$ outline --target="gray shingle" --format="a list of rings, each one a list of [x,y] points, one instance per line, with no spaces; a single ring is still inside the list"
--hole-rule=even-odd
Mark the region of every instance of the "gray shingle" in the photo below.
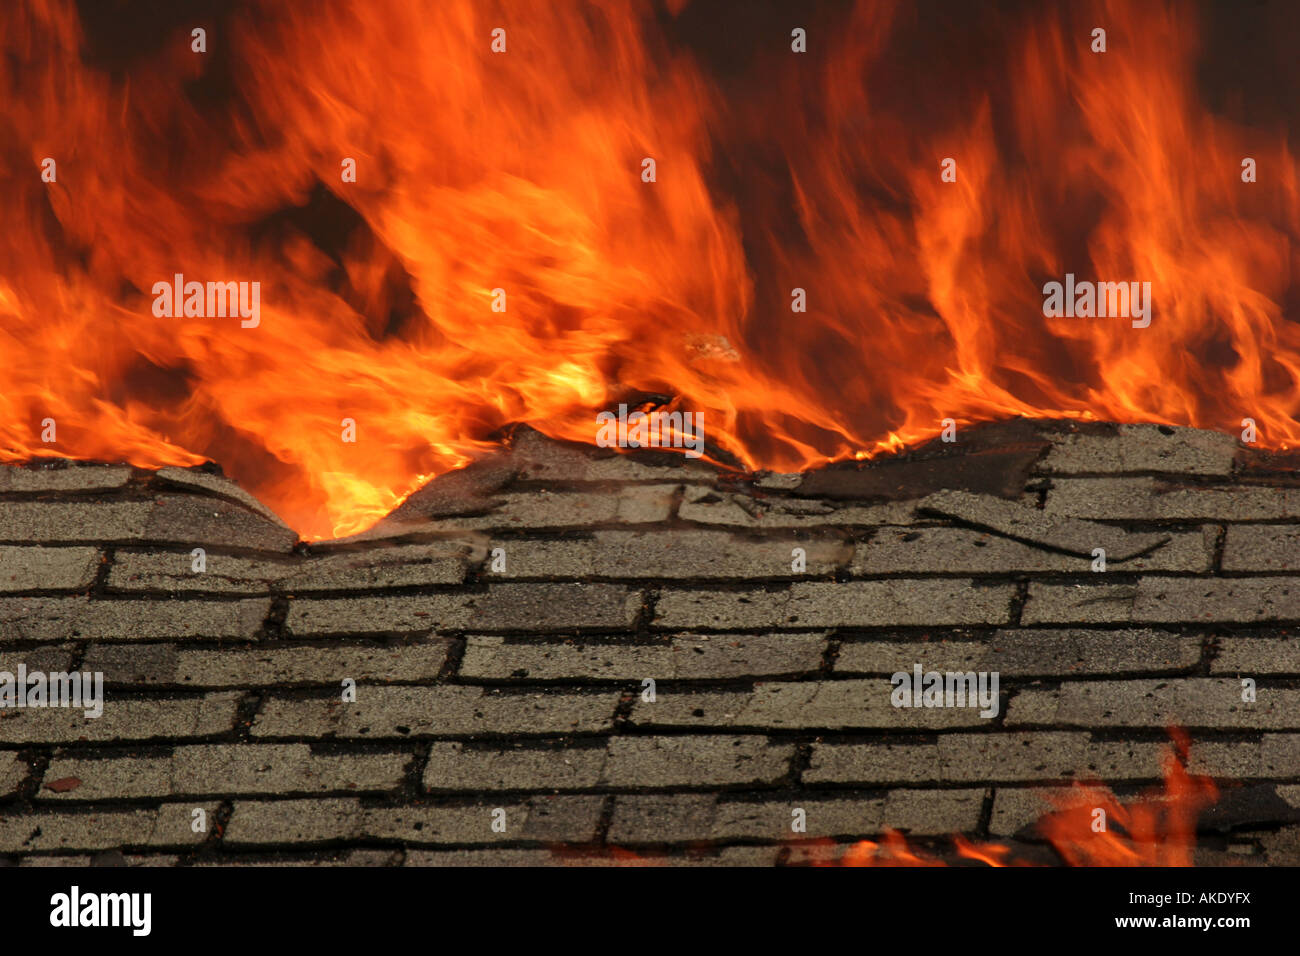
[[[820,666],[827,644],[825,632],[768,635],[727,634],[680,636],[653,644],[593,641],[540,642],[511,640],[502,636],[468,636],[459,672],[463,678],[553,680],[591,679],[639,682],[644,679],[702,680],[792,674],[815,670]]]
[[[405,738],[413,736],[528,735],[592,732],[610,728],[619,696],[617,692],[588,692],[572,693],[497,691],[485,688],[452,686],[412,687],[359,686],[355,703],[343,703],[338,695],[327,698],[296,699],[273,696],[266,700],[251,730],[258,737],[315,737],[335,735],[341,738]]]
[[[0,745],[18,745],[54,743],[71,744],[81,740],[99,742],[177,741],[222,735],[233,730],[241,695],[237,692],[219,692],[196,698],[165,700],[118,698],[106,690],[102,717],[86,717],[84,709],[44,708],[9,709],[0,714]]]
[[[409,645],[383,646],[355,644],[342,647],[257,647],[250,649],[229,648],[218,650],[189,649],[175,645],[94,645],[87,651],[84,668],[103,672],[110,683],[204,687],[266,687],[297,684],[339,684],[345,677],[360,682],[415,682],[436,680],[447,658],[450,642],[440,637]]]
[[[1182,670],[1194,666],[1201,657],[1201,638],[1143,629],[1121,630],[1093,630],[1073,628],[1058,629],[1002,629],[986,640],[869,641],[865,640],[843,641],[834,667],[837,673],[889,674],[909,670],[919,662],[926,670],[997,671],[1005,677],[1061,676],[1069,677],[1130,672],[1152,672]]]
[[[490,584],[487,594],[474,596],[471,626],[475,629],[517,631],[617,630],[628,629],[634,622],[642,605],[642,594],[624,586],[609,584],[553,583]]]
[[[860,680],[779,682],[759,683],[750,691],[658,693],[653,704],[638,698],[631,715],[638,726],[728,729],[933,729],[976,726],[987,722],[978,706],[927,708],[894,707],[891,702],[892,685],[887,678]]]
[[[111,759],[81,759],[67,756],[54,758],[44,774],[40,800],[101,800],[265,794],[280,795],[301,792],[325,793],[338,791],[383,792],[398,789],[411,758],[409,754],[313,755],[305,744],[220,744],[176,747],[170,757],[118,757]],[[49,789],[49,782],[73,778],[80,781],[73,789]]]
[[[882,525],[907,525],[914,521],[914,503],[908,501],[866,506],[814,499],[774,497],[756,500],[748,496],[716,491],[709,488],[687,486],[677,514],[681,519],[705,525],[760,529],[781,529],[831,527],[872,527]]]
[[[26,779],[29,773],[28,764],[15,753],[11,752],[0,752],[0,798],[13,794]]]
[[[231,479],[221,475],[193,469],[168,466],[159,469],[155,472],[156,478],[164,484],[221,497],[244,506],[284,529],[289,530],[277,515]]]
[[[609,840],[616,845],[687,843],[716,840],[761,839],[783,842],[831,837],[865,838],[879,835],[885,827],[917,835],[943,835],[976,829],[986,792],[978,789],[937,791],[895,790],[884,796],[843,796],[799,795],[780,800],[738,800],[706,794],[621,795],[615,798]],[[796,810],[802,810],[802,830],[795,832]]]
[[[495,745],[488,747],[474,747],[458,742],[436,742],[432,745],[423,780],[425,788],[431,791],[449,791],[578,790],[594,788],[600,784],[607,754],[603,745],[523,747]]]
[[[1245,623],[1300,620],[1300,578],[1273,577],[1249,579],[1145,577],[1136,584],[1106,584],[1090,585],[1031,582],[1022,620],[1025,625],[1050,624],[1129,623],[1140,624],[1236,622]]]
[[[1178,679],[1072,682],[1055,689],[1026,689],[1016,694],[1009,705],[1006,726],[1044,725],[1098,727],[1167,727],[1232,729],[1300,729],[1300,689],[1259,688],[1256,702],[1243,702],[1241,682],[1232,678],[1182,678]]]
[[[121,488],[131,479],[132,468],[121,466],[58,462],[61,467],[41,466],[32,468],[9,465],[0,465],[0,492],[17,493],[53,493],[102,492]]]
[[[1162,472],[1180,475],[1230,476],[1239,444],[1234,436],[1198,429],[1138,424],[1117,426],[1114,434],[1077,433],[1054,437],[1052,449],[1039,466],[1040,471],[1051,474],[1068,474],[1144,472]]]
[[[81,590],[89,587],[97,573],[103,555],[97,549],[80,547],[16,547],[0,546],[0,592],[15,592],[31,590]]]
[[[732,579],[793,578],[801,574],[826,575],[848,565],[854,548],[847,540],[787,536],[763,540],[744,538],[725,532],[663,529],[649,532],[599,531],[587,540],[524,540],[505,543],[506,569],[502,577],[525,579],[568,577],[581,580],[607,578],[635,579],[640,578]],[[806,571],[792,572],[792,549],[801,548],[806,556]]]
[[[934,743],[814,743],[809,768],[801,775],[805,784],[910,785],[924,783],[1047,782],[1065,780],[1085,774],[1111,781],[1154,780],[1160,777],[1160,758],[1167,748],[1155,742],[1094,741],[1084,732],[1043,731],[1039,732],[940,735]]]
[[[288,633],[295,636],[347,635],[393,633],[421,633],[429,631],[463,629],[471,622],[472,597],[460,594],[432,594],[428,595],[412,595],[313,599],[299,598],[291,600],[285,624]]]
[[[667,520],[678,485],[625,485],[615,490],[587,491],[563,491],[543,489],[507,493],[499,496],[500,505],[485,515],[449,516],[438,521],[440,527],[473,530],[536,530],[572,527],[588,528],[607,525],[660,523]]]
[[[1300,638],[1289,635],[1274,638],[1254,637],[1228,637],[1219,639],[1217,657],[1211,662],[1210,669],[1213,674],[1234,674],[1246,677],[1277,676],[1291,676],[1300,675]]]
[[[971,574],[982,575],[1004,573],[1090,573],[1093,560],[1090,548],[1086,556],[1059,553],[991,533],[962,528],[938,527],[882,528],[859,549],[852,566],[854,575],[879,575],[915,573]],[[1211,569],[1218,527],[1210,526],[1200,531],[1170,533],[1166,543],[1148,554],[1125,560],[1106,550],[1108,570],[1125,572],[1164,571],[1206,572]]]
[[[1240,484],[1219,486],[1201,485],[1186,486],[1158,478],[1088,478],[1054,479],[1046,497],[1045,510],[1048,514],[1112,521],[1249,521],[1293,518],[1300,514],[1300,500],[1295,489]]]
[[[1066,518],[1015,502],[988,495],[979,495],[964,491],[948,490],[929,495],[917,503],[917,512],[932,512],[1008,536],[1082,557],[1091,557],[1095,548],[1104,549],[1108,560],[1123,561],[1144,553],[1168,541],[1168,534],[1136,533],[1095,523]]]
[[[1223,570],[1227,572],[1300,572],[1300,525],[1232,525],[1227,528],[1223,556]]]
[[[770,783],[776,782],[788,774],[795,749],[793,744],[772,743],[760,736],[717,735],[681,737],[615,737],[610,739],[603,783],[618,787],[689,787]]]
[[[701,461],[693,461],[679,454],[664,453],[635,455],[553,441],[530,429],[521,429],[510,449],[510,464],[519,469],[523,478],[530,481],[559,482],[626,481],[712,481],[716,473],[712,467]]]
[[[185,638],[251,638],[258,634],[270,612],[270,599],[216,602],[189,600],[100,600],[84,597],[0,598],[0,640],[24,640],[57,641],[77,638],[110,641],[134,641]]]
[[[271,801],[236,801],[224,840],[228,845],[308,844],[367,839],[400,841],[416,845],[489,844],[503,842],[587,842],[594,838],[604,798],[578,795],[512,800],[498,804],[386,807],[365,807],[357,799],[337,798]],[[504,810],[504,830],[493,829],[494,810]]]
[[[458,584],[464,580],[472,557],[481,561],[483,547],[444,541],[362,551],[358,553],[343,552],[304,559],[252,559],[215,553],[206,555],[203,572],[194,572],[190,551],[117,551],[108,581],[110,589],[124,591],[208,592],[246,594],[266,594],[273,585],[284,592],[300,593]]]
[[[715,629],[911,626],[1008,623],[1014,588],[1011,584],[984,586],[968,580],[923,579],[917,580],[857,581],[844,583],[798,582],[783,590],[733,592],[675,591],[662,594],[656,604],[655,627],[676,629],[690,628]]]
[[[105,850],[135,847],[191,847],[208,839],[205,831],[194,832],[192,811],[202,809],[211,828],[219,805],[215,803],[162,804],[158,809],[40,812],[0,815],[0,853],[20,853],[63,850]]]

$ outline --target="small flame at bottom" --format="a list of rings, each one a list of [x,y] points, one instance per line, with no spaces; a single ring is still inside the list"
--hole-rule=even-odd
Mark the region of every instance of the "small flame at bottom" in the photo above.
[[[1219,791],[1211,778],[1190,774],[1186,767],[1190,742],[1183,730],[1171,729],[1174,748],[1163,757],[1163,787],[1146,791],[1128,803],[1121,802],[1110,789],[1099,783],[1077,783],[1067,790],[1047,796],[1057,809],[1040,818],[1036,827],[1066,864],[1073,866],[1194,866],[1197,820],[1202,811],[1216,802]],[[887,830],[881,843],[863,840],[846,849],[837,859],[832,857],[835,847],[831,841],[817,841],[804,845],[808,863],[816,865],[868,866],[946,866],[945,862],[912,849],[903,835]],[[997,867],[1035,864],[1010,858],[1011,848],[999,843],[973,843],[957,835],[952,842],[957,856]]]

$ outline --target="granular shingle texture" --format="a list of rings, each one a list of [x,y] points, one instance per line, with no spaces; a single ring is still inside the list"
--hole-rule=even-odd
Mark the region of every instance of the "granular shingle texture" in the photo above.
[[[843,855],[892,829],[935,856],[951,856],[951,836],[1006,842],[1036,861],[1058,861],[1037,825],[1053,792],[1075,781],[1105,781],[1124,800],[1160,783],[1174,725],[1190,735],[1189,768],[1220,783],[1217,806],[1201,815],[1198,863],[1300,865],[1300,478],[1229,436],[1180,428],[1040,423],[964,435],[981,453],[934,444],[899,462],[837,465],[812,475],[743,474],[669,455],[625,455],[553,441],[523,428],[496,455],[427,486],[377,527],[344,541],[305,543],[245,491],[215,471],[72,464],[0,468],[0,681],[17,671],[102,673],[103,716],[74,708],[0,707],[0,863],[82,863],[107,853],[132,865],[584,865],[631,860],[680,865],[794,865]],[[953,673],[952,696],[899,701],[893,674]]]

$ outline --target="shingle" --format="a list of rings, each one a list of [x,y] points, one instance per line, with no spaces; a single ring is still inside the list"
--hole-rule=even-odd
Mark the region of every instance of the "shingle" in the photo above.
[[[271,801],[236,801],[223,841],[228,845],[307,844],[347,840],[390,840],[419,845],[491,844],[500,842],[569,843],[587,842],[595,838],[603,797],[575,795],[512,800],[497,804],[384,807],[365,807],[356,799],[339,798]],[[504,821],[504,829],[493,828],[494,819]]]
[[[1017,693],[1009,705],[1006,726],[1042,725],[1100,727],[1168,727],[1228,729],[1300,729],[1300,689],[1260,688],[1255,702],[1244,702],[1241,683],[1233,678],[1179,678],[1174,679],[1078,682],[1066,683],[1055,689],[1028,688]]]
[[[547,693],[510,691],[444,685],[432,687],[358,686],[356,702],[343,703],[340,697],[301,699],[273,696],[266,700],[251,729],[259,737],[317,737],[332,735],[347,739],[407,738],[411,736],[532,735],[598,731],[610,727],[619,698],[618,692]]]
[[[203,572],[195,572],[190,552],[119,550],[107,580],[111,589],[123,591],[215,592],[219,593],[264,594],[273,586],[285,592],[299,593],[458,584],[465,579],[473,550],[468,543],[460,547],[451,542],[434,542],[420,544],[372,548],[358,552],[346,552],[296,560],[245,558],[214,553],[205,556]],[[481,559],[481,546],[476,557]]]
[[[194,495],[161,495],[153,501],[141,537],[151,542],[184,544],[190,546],[229,547],[274,552],[289,552],[298,541],[297,535],[281,523],[219,498],[207,498]]]
[[[1272,577],[1248,579],[1144,577],[1135,584],[1106,584],[1090,585],[1031,582],[1022,620],[1025,625],[1052,624],[1129,623],[1140,624],[1229,622],[1242,624],[1259,622],[1300,620],[1300,577]]]
[[[809,767],[801,776],[806,786],[836,783],[876,786],[891,785],[1058,781],[1089,774],[1112,782],[1128,780],[1151,780],[1159,778],[1160,758],[1167,748],[1155,742],[1124,742],[1094,741],[1084,732],[1045,731],[1013,733],[943,734],[934,743],[847,743],[830,741],[814,744]]]
[[[1139,424],[1123,424],[1116,427],[1115,434],[1077,433],[1054,437],[1052,449],[1037,469],[1050,474],[1122,473],[1131,472],[1164,472],[1180,475],[1230,476],[1238,446],[1235,436],[1197,429]]]
[[[194,811],[203,810],[210,828],[214,823],[218,807],[217,803],[164,804],[156,809],[37,812],[0,815],[0,852],[19,853],[59,850],[103,850],[134,847],[191,847],[208,839],[208,831],[196,831],[192,825]]]
[[[963,491],[949,490],[931,494],[917,503],[918,512],[932,512],[1015,538],[1083,557],[1091,557],[1095,548],[1104,549],[1108,560],[1123,561],[1151,550],[1169,540],[1166,534],[1136,533],[1096,523],[1066,518],[1015,502],[988,495],[978,495]]]
[[[1246,779],[1264,779],[1295,778],[1300,764],[1300,733],[1264,733],[1255,740],[1237,738],[1222,740],[1195,738],[1189,748],[1187,764],[1189,772],[1221,778]]]
[[[491,584],[486,594],[474,596],[471,626],[476,629],[529,631],[618,630],[631,627],[641,609],[642,597],[639,592],[620,585],[567,583],[513,583]]]
[[[881,525],[907,525],[914,521],[914,503],[907,501],[865,506],[814,499],[773,497],[757,500],[746,495],[719,492],[708,488],[687,486],[678,511],[679,518],[705,525],[761,529],[778,529],[832,527],[871,527]]]
[[[689,727],[695,729],[821,729],[844,730],[879,729],[932,729],[977,726],[988,721],[975,700],[971,706],[927,708],[894,707],[891,702],[891,681],[883,679],[759,683],[750,691],[657,693],[654,703],[637,698],[631,717],[635,725],[649,727]],[[998,704],[996,697],[992,703],[996,712]]]
[[[87,653],[84,668],[103,672],[109,683],[206,687],[267,687],[290,684],[338,684],[345,678],[360,682],[416,682],[436,679],[448,657],[449,640],[435,637],[419,643],[390,646],[365,645],[234,648],[215,650],[188,649],[177,645],[93,645]]]
[[[287,531],[289,529],[277,515],[231,479],[221,475],[198,470],[169,466],[158,469],[155,473],[157,479],[165,484],[222,497],[246,507]]]
[[[102,600],[83,597],[0,598],[0,639],[54,641],[74,638],[111,641],[133,641],[184,638],[251,638],[259,632],[270,611],[270,599],[216,602],[189,600]]]
[[[97,549],[80,547],[18,547],[0,546],[0,592],[14,592],[32,590],[81,590],[89,587],[97,574],[102,555]]]
[[[10,465],[0,466],[0,492],[21,493],[41,493],[100,492],[121,488],[130,480],[132,472],[130,467],[76,463],[66,463],[66,467],[21,467]]]
[[[29,673],[38,671],[46,673],[69,671],[75,658],[75,645],[68,643],[24,648],[0,645],[0,672],[16,674],[20,665],[24,665]],[[84,669],[93,672],[95,668],[87,667]]]
[[[859,547],[851,570],[854,575],[878,575],[916,573],[969,574],[980,575],[1022,573],[1090,573],[1093,562],[1091,550],[1084,556],[1059,553],[987,532],[951,527],[918,527],[914,528],[882,528],[865,544]],[[1127,572],[1154,571],[1206,572],[1211,569],[1218,529],[1213,525],[1199,531],[1170,533],[1167,542],[1148,554],[1124,560],[1107,550],[1108,569]]]
[[[303,592],[371,588],[387,588],[459,584],[464,581],[471,562],[481,561],[484,551],[484,541],[466,536],[458,539],[445,539],[417,544],[313,556],[305,560],[293,572],[278,582],[286,592]]]
[[[785,589],[740,592],[674,591],[661,594],[656,605],[655,626],[662,628],[732,629],[903,626],[938,626],[968,624],[1007,624],[1015,586],[1008,584],[984,586],[962,579],[885,580],[881,581],[825,582],[798,582]]]
[[[1274,676],[1300,676],[1300,640],[1290,635],[1270,638],[1262,637],[1225,637],[1218,640],[1217,656],[1210,664],[1211,674],[1237,674],[1245,677]]]
[[[0,752],[0,798],[6,797],[14,793],[25,780],[30,772],[27,763],[14,752]]]
[[[610,739],[603,783],[617,787],[689,787],[773,783],[788,775],[795,749],[793,744],[773,743],[760,736],[704,735],[684,737],[615,737]]]
[[[579,790],[593,788],[600,783],[606,756],[604,745],[523,747],[498,744],[488,747],[476,747],[457,742],[434,742],[431,749],[423,780],[426,789],[433,791]]]
[[[0,714],[0,744],[74,743],[80,740],[99,742],[119,742],[160,740],[171,741],[215,736],[228,733],[234,728],[241,695],[237,692],[212,693],[203,697],[165,700],[117,698],[106,691],[101,717],[86,717],[84,708],[11,709]]]
[[[909,670],[919,662],[926,670],[997,671],[1005,676],[1077,676],[1186,669],[1195,665],[1202,655],[1200,638],[1145,629],[1119,630],[1093,630],[1073,628],[1056,629],[1002,629],[986,640],[873,641],[865,640],[843,641],[835,665],[836,672],[890,674]]]
[[[1223,570],[1227,572],[1300,572],[1300,525],[1232,525],[1227,528],[1223,556]]]
[[[92,501],[6,501],[0,508],[0,540],[27,544],[39,542],[91,542],[137,539],[145,538],[152,506],[150,502]]]
[[[88,759],[56,755],[43,776],[45,785],[38,795],[41,800],[104,800],[261,794],[282,795],[300,792],[326,793],[335,791],[386,792],[400,787],[411,756],[403,753],[379,754],[315,755],[304,744],[220,744],[176,747],[170,757],[127,757]],[[71,790],[50,790],[47,783],[73,777],[81,782]]]
[[[645,679],[701,680],[800,673],[819,668],[827,643],[825,632],[772,635],[727,634],[682,636],[652,644],[598,641],[520,641],[498,636],[468,636],[459,672],[463,678],[552,680],[579,679],[638,681]]]
[[[843,539],[786,536],[763,539],[740,537],[727,532],[664,529],[648,532],[599,531],[589,538],[539,541],[525,540],[505,543],[506,569],[502,577],[525,579],[568,577],[581,580],[607,578],[635,579],[640,578],[732,579],[793,578],[800,574],[827,575],[847,565],[853,554],[853,545]],[[802,572],[792,572],[792,553],[795,548],[803,549],[807,568]]]
[[[202,498],[191,495],[164,495],[152,501],[8,501],[0,510],[0,540],[24,543],[139,541],[210,547],[236,547],[287,553],[297,541],[297,536],[287,529],[241,507],[217,498]]]
[[[531,429],[522,429],[516,436],[510,450],[510,461],[525,480],[551,482],[629,481],[712,481],[717,472],[708,464],[670,453],[628,454],[552,440]]]
[[[1156,478],[1088,478],[1054,479],[1046,497],[1045,510],[1048,514],[1115,521],[1248,521],[1292,518],[1300,514],[1300,500],[1295,489],[1240,484],[1219,486],[1203,485],[1186,486]]]
[[[919,835],[943,835],[976,829],[986,792],[982,790],[894,790],[885,795],[792,795],[783,799],[742,800],[710,794],[619,795],[615,799],[609,841],[616,845],[631,844],[692,843],[718,840],[763,839],[781,842],[832,837],[861,838],[879,835],[885,827]],[[802,830],[792,828],[798,820]]]
[[[413,595],[310,599],[297,598],[290,601],[285,627],[289,634],[297,636],[344,635],[391,633],[406,633],[465,628],[471,622],[472,597],[461,594]]]
[[[178,865],[179,856],[172,854],[147,853],[143,854],[123,854],[116,850],[110,850],[89,854],[66,854],[32,855],[20,857],[18,865],[22,867],[65,867],[82,868],[96,866],[158,867],[172,867]]]
[[[678,485],[625,485],[615,490],[587,491],[567,491],[543,489],[506,493],[499,497],[500,505],[485,515],[451,516],[437,520],[439,527],[474,530],[537,530],[573,527],[588,528],[603,525],[634,524],[653,524],[667,520]]]

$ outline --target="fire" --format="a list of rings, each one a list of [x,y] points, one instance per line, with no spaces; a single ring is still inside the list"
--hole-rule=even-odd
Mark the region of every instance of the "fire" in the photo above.
[[[1164,758],[1164,788],[1123,805],[1105,788],[1081,784],[1057,798],[1057,811],[1041,819],[1038,827],[1068,864],[1079,866],[1192,866],[1196,839],[1196,822],[1201,811],[1214,804],[1219,793],[1211,778],[1190,774],[1186,768],[1188,740],[1184,734],[1174,731],[1174,747]],[[1096,830],[1097,819],[1105,820],[1105,830]]]
[[[7,370],[0,402],[0,459],[66,456],[158,466],[215,460],[308,538],[352,533],[386,513],[426,476],[459,467],[493,447],[503,426],[524,421],[554,436],[593,442],[595,414],[654,395],[701,414],[708,443],[747,466],[788,470],[888,451],[937,434],[945,417],[964,422],[1016,415],[1168,422],[1233,430],[1248,416],[1273,448],[1300,439],[1300,328],[1283,315],[1300,247],[1300,176],[1282,133],[1242,128],[1205,108],[1196,86],[1198,27],[1189,11],[1145,3],[1047,8],[1003,24],[977,70],[949,74],[923,46],[912,69],[939,77],[920,91],[893,53],[925,32],[909,6],[863,2],[845,20],[837,7],[810,20],[810,53],[794,54],[780,36],[753,61],[740,97],[674,36],[691,4],[332,0],[304,7],[262,1],[208,30],[207,53],[192,52],[188,21],[124,64],[108,55],[71,0],[18,0],[0,9],[1,76],[0,350]],[[1154,317],[1146,330],[1117,319],[1045,318],[1042,286],[1069,273],[1091,281],[1151,282]],[[260,282],[260,322],[243,328],[239,317],[155,316],[152,289],[180,272],[204,282]],[[1107,53],[1088,49],[1095,25],[1108,29]],[[1243,156],[1257,161],[1259,182],[1241,182]],[[956,182],[940,180],[942,159],[956,159]],[[793,289],[805,290],[807,312],[791,312]],[[506,30],[505,52],[490,49],[495,28]]]
[[[1171,729],[1174,745],[1163,760],[1164,786],[1142,794],[1128,803],[1122,802],[1104,785],[1077,783],[1070,789],[1048,795],[1056,810],[1040,818],[1035,830],[1046,838],[1061,860],[1071,866],[1193,866],[1198,815],[1217,800],[1218,790],[1211,778],[1190,774],[1186,768],[1189,744],[1185,733]],[[803,848],[811,862],[849,866],[945,866],[943,861],[912,847],[900,833],[887,831],[882,842],[859,841],[836,858],[833,842],[813,841]],[[952,841],[956,857],[996,867],[1030,864],[1012,859],[1010,847],[994,843],[976,844],[959,836]]]

